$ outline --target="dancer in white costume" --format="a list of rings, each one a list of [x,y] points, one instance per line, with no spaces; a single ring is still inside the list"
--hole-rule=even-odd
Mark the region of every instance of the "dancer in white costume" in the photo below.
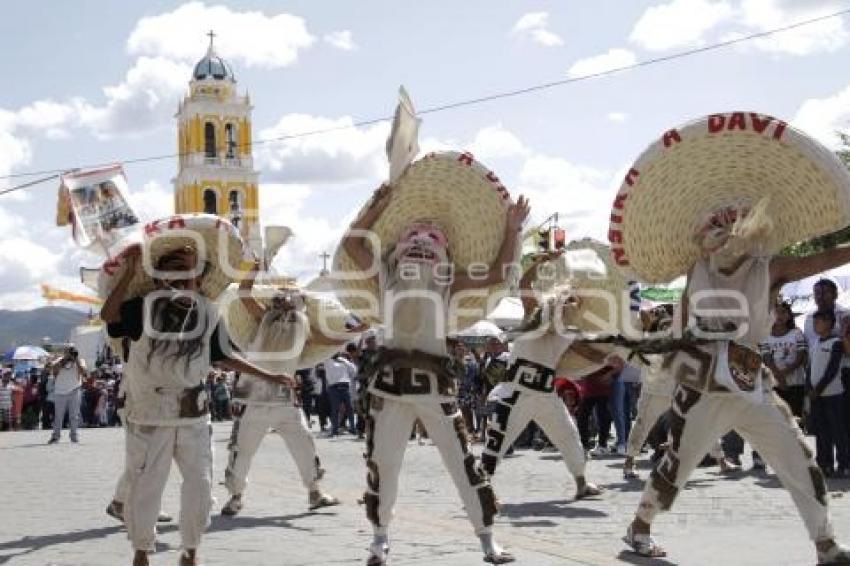
[[[367,565],[385,565],[389,551],[388,532],[396,498],[403,455],[414,422],[419,418],[434,443],[461,497],[487,562],[499,564],[515,560],[493,541],[492,527],[496,509],[492,488],[472,455],[462,414],[456,402],[456,384],[446,346],[447,332],[481,319],[493,305],[489,295],[504,284],[507,269],[514,263],[521,227],[530,210],[522,196],[514,205],[507,191],[494,174],[476,162],[470,154],[451,152],[431,154],[410,164],[416,151],[415,120],[409,101],[401,101],[388,145],[391,165],[390,183],[380,188],[344,237],[334,261],[340,300],[358,315],[369,307],[346,290],[376,299],[385,322],[383,348],[378,352],[369,382],[369,410],[367,420],[367,490],[363,498],[374,533]]]
[[[294,385],[293,377],[269,373],[245,361],[232,348],[212,302],[230,282],[223,261],[234,271],[242,255],[242,242],[236,229],[223,219],[210,215],[180,215],[146,225],[142,246],[129,246],[117,259],[108,261],[101,270],[99,286],[106,298],[101,315],[112,338],[130,338],[130,347],[125,369],[128,391],[126,435],[126,465],[129,483],[124,511],[128,534],[134,550],[133,566],[148,566],[148,553],[154,550],[157,517],[172,461],[176,460],[183,477],[179,526],[182,540],[181,566],[197,566],[201,537],[209,523],[212,476],[212,456],[209,400],[205,397],[203,380],[213,363],[237,371],[247,371],[279,384]],[[144,251],[146,269],[139,265]]]
[[[128,497],[130,480],[129,476],[129,472],[126,467],[126,433],[125,435],[125,466],[117,483],[113,497],[106,509],[106,513],[119,521],[124,522],[124,507]],[[127,429],[126,410],[126,380],[122,379],[119,384],[118,392],[116,397],[118,405],[116,411],[120,419],[125,432],[125,434]],[[173,520],[172,516],[160,510],[157,519],[157,523],[168,523]],[[125,364],[128,359],[123,359]]]
[[[775,255],[783,246],[850,225],[850,173],[830,150],[778,119],[754,113],[736,112],[709,116],[669,131],[646,151],[631,168],[615,201],[609,237],[617,263],[636,277],[651,283],[669,281],[687,271],[688,281],[682,304],[680,324],[705,342],[682,347],[665,361],[676,382],[667,450],[652,473],[624,540],[640,555],[662,556],[666,553],[650,536],[650,526],[659,512],[667,511],[714,439],[733,429],[745,437],[771,466],[791,496],[815,546],[819,564],[850,564],[850,551],[836,542],[829,514],[826,482],[789,408],[773,390],[774,379],[758,352],[758,344],[770,333],[774,297],[782,285],[850,262],[850,248],[836,249],[802,258]]]
[[[497,465],[518,436],[533,419],[561,454],[569,472],[574,478],[577,485],[576,494],[577,499],[601,494],[601,489],[585,480],[586,459],[578,430],[563,401],[554,391],[555,368],[565,352],[571,347],[576,336],[574,331],[565,329],[564,322],[572,320],[574,312],[578,310],[578,300],[568,285],[557,287],[542,297],[542,306],[532,290],[532,285],[537,277],[538,269],[542,263],[560,256],[558,252],[537,255],[522,277],[519,287],[524,311],[524,332],[515,338],[507,367],[506,380],[498,384],[488,396],[488,401],[493,408],[481,460],[482,467],[490,476],[494,476]]]
[[[225,481],[230,498],[221,510],[222,515],[235,516],[242,510],[247,477],[252,460],[269,429],[273,429],[284,441],[296,464],[302,482],[308,493],[308,505],[310,510],[339,504],[338,499],[321,491],[320,481],[324,474],[316,449],[313,437],[307,427],[303,413],[289,388],[277,386],[255,378],[249,374],[241,374],[233,396],[234,416]],[[254,269],[240,284],[237,297],[229,302],[228,326],[232,337],[253,363],[270,371],[293,375],[297,369],[311,366],[336,351],[346,342],[345,338],[333,339],[322,334],[317,321],[309,320],[305,293],[296,287],[260,287],[258,296],[251,294],[260,265],[256,261]],[[325,356],[317,355],[317,350],[324,352]]]
[[[646,363],[640,363],[640,369],[642,374],[640,394],[637,407],[637,415],[631,429],[623,469],[624,479],[637,479],[638,475],[635,470],[635,461],[651,431],[661,417],[671,409],[676,384],[669,370],[663,368],[664,356],[655,354],[645,356]],[[667,331],[672,323],[672,316],[664,310],[653,313],[641,311],[644,329],[648,332],[653,333]],[[728,461],[723,451],[721,442],[718,438],[708,455],[719,463],[721,473],[726,474],[740,471],[740,467]]]

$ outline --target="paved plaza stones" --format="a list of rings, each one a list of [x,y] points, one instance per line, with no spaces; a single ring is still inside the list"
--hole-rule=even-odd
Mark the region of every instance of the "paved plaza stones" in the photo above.
[[[588,466],[588,478],[609,488],[607,494],[594,500],[573,501],[574,484],[558,454],[527,450],[503,461],[493,483],[503,505],[496,527],[497,539],[518,557],[517,564],[537,566],[631,564],[798,566],[815,564],[814,553],[790,499],[772,474],[744,474],[734,480],[720,475],[715,468],[699,469],[671,512],[659,517],[654,530],[669,551],[668,559],[651,562],[626,552],[621,539],[642,491],[642,482],[624,482],[620,470],[621,458],[594,460]],[[41,431],[0,433],[0,565],[101,566],[130,565],[130,546],[123,527],[104,512],[121,469],[124,436],[121,429],[82,429],[80,444],[70,444],[65,435],[59,445],[46,446],[49,433]],[[307,511],[307,496],[282,441],[273,436],[265,440],[253,464],[242,515],[230,520],[217,515],[227,495],[222,485],[230,423],[214,424],[216,512],[200,552],[205,565],[273,565],[278,566],[364,564],[372,531],[357,501],[365,486],[364,444],[347,437],[318,440],[318,448],[327,472],[323,487],[344,501],[340,506],[314,512]],[[392,535],[391,565],[482,565],[480,549],[434,445],[408,444]],[[831,510],[840,540],[850,540],[850,482],[831,482]],[[179,536],[176,525],[161,526],[157,554],[152,557],[152,565],[176,565]],[[179,509],[179,475],[174,467],[162,507],[177,516]]]

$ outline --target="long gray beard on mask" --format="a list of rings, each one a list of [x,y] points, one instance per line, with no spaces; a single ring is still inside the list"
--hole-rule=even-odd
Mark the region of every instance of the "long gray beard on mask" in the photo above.
[[[283,311],[270,309],[263,316],[259,323],[252,347],[263,354],[276,353],[280,354],[281,361],[294,359],[300,356],[310,335],[309,319],[304,311]]]
[[[392,324],[394,328],[405,334],[417,333],[421,329],[430,326],[425,322],[431,320],[438,315],[436,308],[440,311],[439,316],[445,316],[443,304],[449,286],[440,284],[437,279],[431,266],[419,264],[417,272],[414,268],[408,268],[412,274],[418,272],[418,276],[412,277],[409,272],[406,277],[402,277],[402,273],[398,265],[389,265],[386,288],[389,293],[387,298],[391,300],[393,304],[387,306],[392,309]]]
[[[171,338],[161,339],[151,339],[151,346],[148,356],[148,366],[155,356],[162,356],[163,360],[174,363],[184,358],[187,370],[192,361],[201,355],[203,344],[207,334],[208,319],[205,313],[201,312],[199,305],[196,301],[190,309],[166,298],[159,298],[154,303],[151,316],[153,329],[159,332],[171,334]],[[197,328],[199,317],[203,319],[201,329]]]

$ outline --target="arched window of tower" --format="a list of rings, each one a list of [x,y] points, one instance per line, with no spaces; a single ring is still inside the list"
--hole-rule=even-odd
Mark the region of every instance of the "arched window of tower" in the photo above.
[[[229,193],[229,206],[231,214],[240,212],[242,207],[241,206],[241,196],[238,190],[231,190]]]
[[[235,159],[236,157],[237,136],[236,131],[236,126],[231,123],[227,123],[225,126],[226,154],[226,159]]]
[[[204,135],[205,158],[214,158],[217,156],[216,141],[215,126],[210,122],[205,122]]]
[[[217,196],[215,191],[211,189],[205,189],[203,194],[204,208],[204,212],[210,214],[218,214],[217,209]]]

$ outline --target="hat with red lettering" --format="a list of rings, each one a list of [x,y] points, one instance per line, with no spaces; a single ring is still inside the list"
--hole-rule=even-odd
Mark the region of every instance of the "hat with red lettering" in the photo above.
[[[614,202],[610,219],[609,238],[615,263],[632,277],[648,283],[667,282],[687,272],[697,260],[724,248],[726,252],[772,254],[787,245],[834,231],[850,224],[850,173],[834,153],[806,134],[771,116],[749,112],[734,112],[707,116],[668,131],[645,150],[628,172]],[[738,246],[730,250],[729,242],[744,232],[747,217],[752,221],[747,238],[739,238]]]
[[[137,272],[131,280],[125,294],[125,300],[145,295],[156,288],[155,279],[184,279],[203,274],[200,291],[207,299],[214,300],[241,274],[244,250],[243,241],[238,230],[224,218],[209,214],[181,214],[151,222],[145,225],[141,234],[135,238],[136,242],[126,248],[114,258],[106,261],[102,266],[98,278],[98,294],[105,299],[121,278],[126,268],[126,255],[130,247],[141,244],[142,254],[137,263]],[[197,257],[197,268],[193,270],[180,273],[154,270],[158,261],[166,254],[182,250],[194,253]]]
[[[438,230],[437,239],[445,245],[451,263],[456,271],[465,272],[470,269],[488,269],[498,255],[505,232],[507,211],[512,202],[509,192],[494,173],[475,160],[471,154],[448,151],[429,154],[411,164],[391,186],[390,201],[372,228],[379,249],[374,250],[375,259],[387,260],[407,233],[434,225]],[[340,301],[359,318],[371,322],[376,322],[375,302],[365,297],[380,298],[376,278],[363,274],[341,246],[335,254],[332,278]],[[489,294],[497,292],[504,286],[494,286],[487,293],[462,298],[447,322],[449,331],[466,327],[485,317],[497,301],[488,301]],[[358,218],[367,212],[370,202],[359,211]]]

